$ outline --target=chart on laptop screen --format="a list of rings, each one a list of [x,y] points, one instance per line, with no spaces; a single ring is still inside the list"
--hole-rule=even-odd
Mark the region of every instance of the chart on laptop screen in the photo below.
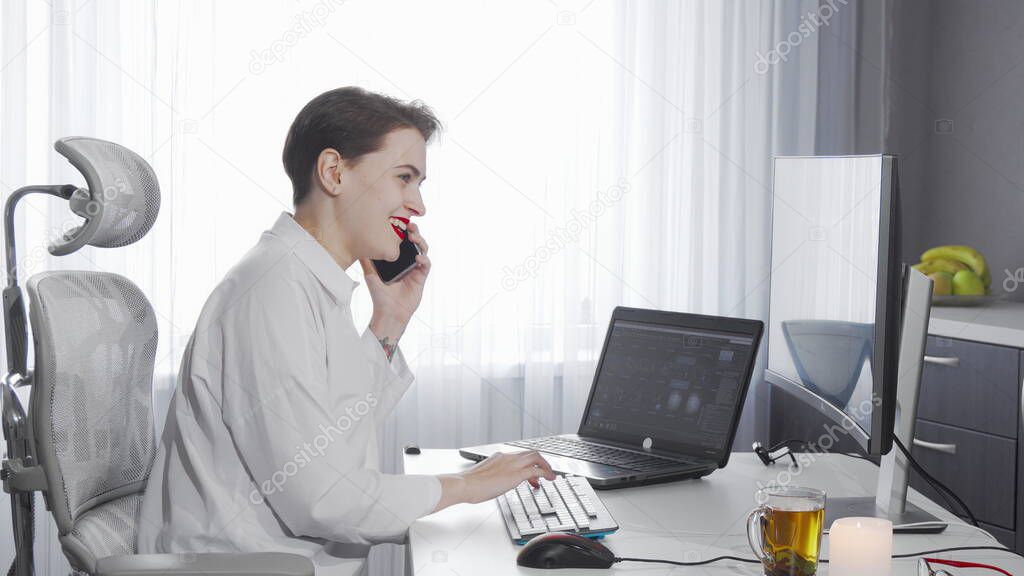
[[[743,381],[752,346],[752,337],[740,334],[691,329],[682,327],[617,320],[613,325],[585,425],[604,431],[641,435],[712,450],[722,449],[728,440],[731,420],[742,390]]]

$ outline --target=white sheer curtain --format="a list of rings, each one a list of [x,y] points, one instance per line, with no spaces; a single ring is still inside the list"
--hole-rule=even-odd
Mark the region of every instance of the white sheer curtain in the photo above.
[[[164,406],[186,341],[207,294],[290,202],[290,186],[278,159],[293,114],[311,97],[330,88],[351,84],[430,104],[447,128],[428,152],[427,215],[420,221],[435,263],[424,301],[401,344],[419,378],[381,435],[384,469],[398,470],[402,443],[440,447],[571,431],[578,425],[611,309],[621,305],[754,317],[765,315],[768,264],[769,158],[780,134],[798,133],[794,123],[781,126],[775,109],[792,104],[780,79],[812,41],[796,50],[786,63],[760,70],[755,64],[798,24],[804,2],[687,1],[657,4],[570,0],[505,4],[283,0],[263,3],[180,1],[9,0],[0,10],[0,182],[4,196],[25,183],[81,182],[51,145],[61,135],[87,135],[118,141],[150,159],[164,189],[159,222],[145,240],[121,250],[88,249],[59,260],[46,255],[43,241],[69,219],[66,207],[57,201],[35,200],[21,209],[17,221],[23,278],[45,269],[78,268],[114,271],[130,277],[150,296],[162,324],[156,390]],[[41,573],[65,572],[52,532],[41,535]],[[757,434],[760,391],[755,385],[745,415],[742,443]],[[370,299],[362,288],[353,303],[358,324],[369,319]]]

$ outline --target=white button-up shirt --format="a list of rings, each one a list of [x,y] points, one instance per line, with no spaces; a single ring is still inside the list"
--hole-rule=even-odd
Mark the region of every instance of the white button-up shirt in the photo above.
[[[375,426],[388,415],[414,378],[400,349],[389,363],[376,336],[367,328],[361,337],[354,325],[350,307],[352,292],[358,285],[290,215],[285,213],[218,285],[204,307],[185,354],[142,506],[138,544],[139,553],[265,551],[293,552],[312,558],[319,576],[355,574],[363,570],[370,544],[402,541],[411,522],[435,509],[442,492],[436,476],[385,475],[376,469]]]

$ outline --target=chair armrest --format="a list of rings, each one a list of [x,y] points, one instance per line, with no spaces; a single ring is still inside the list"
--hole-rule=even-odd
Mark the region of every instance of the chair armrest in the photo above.
[[[157,576],[161,575],[174,576],[314,576],[314,566],[309,559],[301,555],[282,553],[182,553],[180,554],[158,554],[110,556],[97,561],[95,576]]]

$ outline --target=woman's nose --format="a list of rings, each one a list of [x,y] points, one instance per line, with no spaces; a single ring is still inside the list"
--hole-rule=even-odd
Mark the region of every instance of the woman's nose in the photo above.
[[[423,217],[426,212],[426,207],[419,192],[417,190],[406,204],[406,207],[417,216]]]

